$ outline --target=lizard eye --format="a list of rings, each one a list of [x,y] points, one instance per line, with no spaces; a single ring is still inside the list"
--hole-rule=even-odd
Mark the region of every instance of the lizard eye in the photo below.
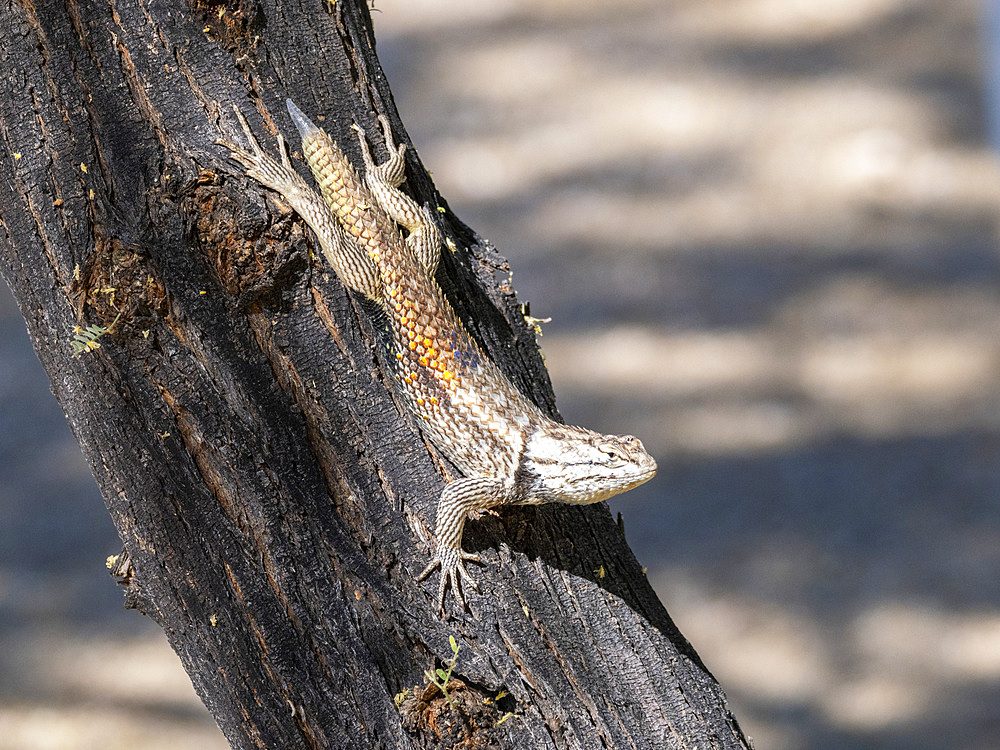
[[[611,443],[603,442],[597,446],[600,451],[608,457],[609,463],[616,464],[625,460],[625,456],[621,448]]]

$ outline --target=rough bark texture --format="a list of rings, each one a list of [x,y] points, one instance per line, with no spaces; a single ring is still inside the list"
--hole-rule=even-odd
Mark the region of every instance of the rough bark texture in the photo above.
[[[368,11],[363,2],[307,0],[108,0],[5,0],[0,22],[0,270],[14,292],[40,359],[98,481],[125,546],[116,571],[135,605],[161,624],[202,698],[234,748],[439,747],[581,748],[747,747],[718,686],[672,623],[649,586],[606,507],[510,509],[469,524],[464,546],[485,556],[470,614],[444,620],[436,614],[435,581],[414,582],[431,553],[435,502],[451,469],[422,437],[390,390],[362,307],[312,253],[301,223],[233,165],[213,140],[234,124],[230,105],[238,105],[271,148],[276,130],[291,134],[281,101],[289,95],[357,157],[352,121],[377,134],[375,113],[387,113],[398,137],[406,138],[376,58]],[[457,250],[446,254],[438,278],[472,332],[518,386],[554,413],[550,383],[510,286],[494,279],[506,263],[448,211],[440,219]],[[450,656],[449,635],[460,645],[450,708],[422,673]],[[97,351],[71,357],[73,326],[112,326]],[[408,188],[420,200],[444,206],[411,148]],[[407,687],[411,691],[399,708],[392,698]]]

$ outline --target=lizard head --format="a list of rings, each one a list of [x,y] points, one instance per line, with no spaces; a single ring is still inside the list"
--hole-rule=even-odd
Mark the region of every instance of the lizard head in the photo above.
[[[532,500],[539,502],[559,502],[573,504],[586,504],[598,502],[631,489],[651,479],[657,471],[656,462],[645,450],[641,442],[633,436],[604,435],[582,428],[553,424],[550,428],[536,430],[530,437],[522,464],[523,468],[532,474],[533,486],[530,492]]]

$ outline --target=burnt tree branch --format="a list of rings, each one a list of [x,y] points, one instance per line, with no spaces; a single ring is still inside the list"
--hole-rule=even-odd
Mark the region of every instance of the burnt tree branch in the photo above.
[[[436,612],[435,581],[414,582],[431,553],[435,500],[454,471],[429,445],[393,395],[365,310],[320,260],[301,221],[238,169],[214,141],[236,128],[231,106],[239,106],[265,143],[291,131],[281,102],[288,95],[322,123],[359,164],[352,122],[378,133],[376,115],[387,114],[398,138],[406,138],[376,56],[365,2],[306,0],[123,0],[86,4],[71,0],[6,0],[0,19],[0,271],[13,289],[38,355],[100,486],[126,550],[116,569],[133,604],[160,623],[205,703],[235,748],[418,747],[747,747],[720,690],[659,603],[605,506],[514,508],[469,524],[465,547],[485,555],[470,613],[443,621]],[[446,209],[441,226],[457,250],[446,253],[438,279],[470,330],[516,385],[554,414],[551,386],[512,289],[494,279],[507,263]],[[410,147],[407,188],[420,202],[446,206]],[[448,703],[423,675],[452,656],[449,635],[460,645]],[[73,328],[108,327],[90,352],[72,357]],[[393,696],[412,689],[398,708]]]

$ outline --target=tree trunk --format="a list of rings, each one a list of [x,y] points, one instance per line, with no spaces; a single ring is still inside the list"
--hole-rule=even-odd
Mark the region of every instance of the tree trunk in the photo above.
[[[235,128],[234,102],[272,151],[275,132],[293,133],[281,102],[289,95],[360,162],[352,122],[377,133],[376,112],[388,115],[398,139],[406,138],[377,60],[368,9],[363,1],[279,0],[112,0],[106,3],[6,0],[0,23],[0,229],[0,270],[12,288],[53,389],[93,469],[125,547],[115,570],[134,605],[161,624],[199,693],[234,748],[439,747],[581,748],[748,747],[719,687],[673,624],[652,591],[605,506],[516,508],[485,516],[466,527],[465,548],[485,555],[468,613],[443,620],[436,612],[436,580],[414,581],[433,549],[433,519],[439,490],[456,471],[428,444],[393,394],[363,307],[320,260],[301,221],[227,159],[214,140]],[[438,279],[471,332],[517,386],[554,414],[550,383],[511,287],[493,278],[507,263],[446,209],[439,217],[456,252],[445,252]],[[421,202],[444,205],[410,147],[407,188]],[[452,656],[449,635],[460,647],[447,701],[423,674]],[[76,357],[71,346],[75,325],[84,329]]]

